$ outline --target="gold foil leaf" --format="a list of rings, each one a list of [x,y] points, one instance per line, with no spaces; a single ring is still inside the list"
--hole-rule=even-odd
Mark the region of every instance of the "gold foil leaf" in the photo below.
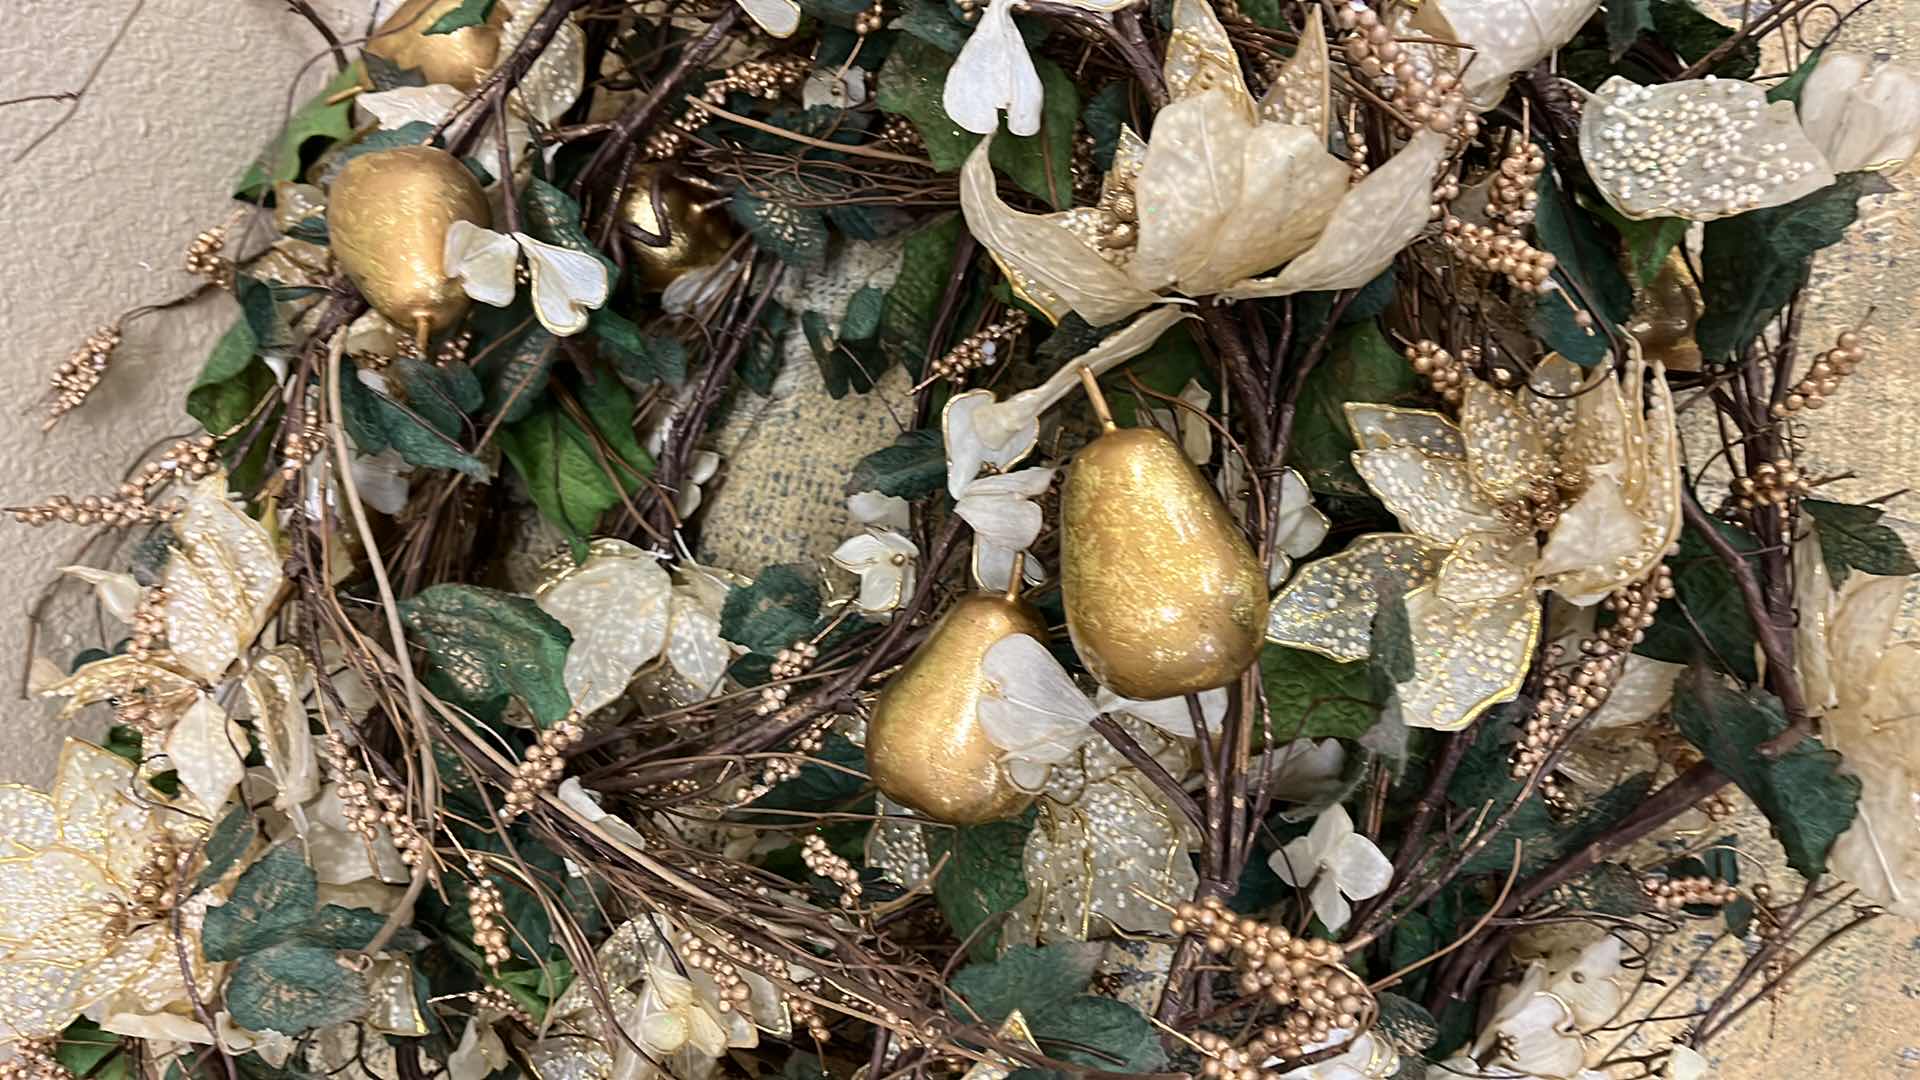
[[[1455,604],[1442,598],[1430,587],[1408,592],[1405,599],[1416,669],[1413,678],[1397,687],[1406,724],[1450,732],[1464,727],[1490,706],[1517,694],[1537,640],[1541,618],[1540,607],[1531,592],[1473,604]]]
[[[1338,554],[1306,564],[1272,603],[1266,639],[1276,644],[1311,650],[1341,661],[1357,661],[1370,656],[1372,622],[1381,592],[1393,593],[1426,585],[1438,572],[1447,549],[1405,534],[1375,534],[1360,537]]]
[[[160,608],[173,657],[183,670],[208,684],[217,683],[236,657],[253,641],[284,581],[281,561],[269,532],[229,498],[226,476],[222,471],[197,482],[189,492],[184,513],[172,525],[179,542],[162,574],[166,597]]]

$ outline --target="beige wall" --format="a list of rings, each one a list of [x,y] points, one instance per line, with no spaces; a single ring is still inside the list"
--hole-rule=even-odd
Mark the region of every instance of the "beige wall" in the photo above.
[[[141,448],[191,428],[179,402],[212,342],[235,314],[230,299],[215,295],[187,310],[162,313],[134,324],[95,398],[42,437],[39,404],[49,373],[95,328],[130,307],[180,294],[194,282],[179,266],[194,234],[225,216],[223,192],[262,143],[279,129],[293,71],[323,45],[316,33],[280,0],[146,0],[69,120],[21,162],[12,160],[68,108],[65,102],[36,102],[0,107],[0,418],[0,504],[13,505],[55,493],[110,491]],[[22,699],[18,660],[26,655],[27,611],[41,587],[86,537],[71,527],[30,528],[4,521],[0,530],[0,693],[7,730],[0,734],[0,780],[45,780],[60,741],[43,706]],[[137,0],[0,0],[0,100],[76,89],[112,40]],[[342,33],[364,24],[369,0],[320,0],[316,5]],[[332,71],[327,59],[309,69],[299,89],[307,93]],[[65,656],[74,644],[60,640],[42,651]],[[98,634],[83,632],[77,640],[90,645]]]

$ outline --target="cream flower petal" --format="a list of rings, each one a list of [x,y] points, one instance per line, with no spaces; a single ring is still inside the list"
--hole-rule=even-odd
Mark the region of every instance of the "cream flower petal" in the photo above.
[[[1170,734],[1187,738],[1197,737],[1186,697],[1179,697],[1148,701],[1125,698],[1102,686],[1096,695],[1095,706],[1100,713],[1125,713],[1137,717]],[[1219,732],[1225,714],[1228,696],[1224,687],[1198,694],[1203,720],[1209,731]]]
[[[978,705],[978,719],[987,738],[1003,751],[1004,760],[1033,767],[1065,761],[1092,735],[1091,723],[1098,713],[1043,644],[1028,635],[1015,634],[996,642],[984,655],[981,672],[989,684]]]
[[[10,857],[30,854],[48,846],[58,840],[58,825],[51,797],[43,792],[19,785],[0,785],[0,857]]]
[[[1397,688],[1406,724],[1445,731],[1460,730],[1492,705],[1512,698],[1519,690],[1540,631],[1541,607],[1531,593],[1470,604],[1455,604],[1440,598],[1432,587],[1408,592],[1405,599],[1416,666],[1414,677]]]
[[[1354,899],[1364,899],[1377,895],[1387,887],[1392,877],[1392,864],[1371,840],[1357,833],[1350,833],[1340,841],[1329,856],[1326,865],[1328,870],[1338,882],[1343,893]]]
[[[832,554],[831,559],[843,569],[858,576],[861,582],[860,593],[857,603],[861,610],[875,613],[894,610],[902,604],[913,586],[915,560],[919,554],[917,546],[900,534],[887,531],[875,530],[852,537],[842,543]]]
[[[1310,128],[1323,147],[1329,134],[1331,119],[1330,55],[1323,19],[1310,17],[1294,54],[1283,64],[1259,102],[1258,113],[1262,120]]]
[[[1467,451],[1459,428],[1452,420],[1437,412],[1349,401],[1344,408],[1356,446],[1362,449],[1383,449],[1398,446],[1416,449],[1430,456],[1466,460]]]
[[[1032,500],[1045,492],[1051,484],[1055,469],[1022,469],[1017,472],[984,477],[968,484],[956,502],[955,511],[983,538],[998,546],[1017,550],[1025,548],[1035,541],[1043,525],[1042,511]]]
[[[1403,534],[1372,534],[1360,537],[1341,553],[1306,564],[1272,603],[1266,640],[1277,644],[1314,651],[1342,661],[1362,660],[1370,655],[1372,622],[1382,593],[1394,594],[1427,585],[1439,571],[1446,550],[1417,537]]]
[[[737,0],[757,25],[775,38],[790,37],[798,27],[801,13],[799,5],[792,0]]]
[[[472,299],[497,307],[510,306],[517,290],[516,272],[519,259],[519,248],[513,237],[464,220],[456,220],[448,228],[444,244],[443,264],[447,277],[460,279],[464,292]]]
[[[1804,132],[1791,102],[1767,103],[1765,88],[1741,80],[1701,79],[1644,87],[1617,76],[1602,84],[1585,106],[1580,131],[1581,150],[1597,188],[1615,210],[1633,220],[1672,216],[1703,222],[1790,202],[1834,183],[1834,170]]]
[[[569,336],[587,328],[590,311],[603,305],[608,298],[610,287],[607,268],[597,257],[584,252],[545,243],[523,233],[514,233],[514,238],[520,245],[528,261],[535,312],[544,327],[557,336]]]
[[[1228,104],[1251,122],[1255,104],[1245,84],[1237,55],[1223,26],[1207,0],[1175,0],[1171,14],[1172,33],[1167,46],[1163,72],[1171,101],[1177,103],[1216,90],[1224,92]]]
[[[1222,296],[1238,299],[1289,295],[1301,292],[1357,288],[1373,280],[1390,266],[1395,256],[1420,236],[1431,221],[1432,186],[1437,170],[1448,154],[1448,136],[1423,130],[1381,167],[1352,187],[1333,209],[1315,243],[1274,277],[1249,280],[1221,291]]]
[[[161,577],[168,594],[161,608],[171,653],[184,670],[209,684],[215,683],[255,636],[284,581],[280,556],[267,529],[242,511],[228,496],[226,475],[222,471],[197,482],[189,492],[185,511],[172,525],[179,542]]]
[[[1298,558],[1311,553],[1325,538],[1330,528],[1330,520],[1313,505],[1311,492],[1297,470],[1289,467],[1282,472],[1275,532],[1275,545],[1287,555]]]
[[[944,439],[948,464],[948,493],[957,500],[969,483],[975,480],[984,464],[1004,469],[1024,456],[1038,438],[1037,414],[1018,417],[1014,429],[1003,438],[994,438],[995,433],[982,430],[988,426],[979,422],[986,415],[1004,416],[1003,403],[995,403],[991,390],[977,389],[957,395],[949,401],[943,412]]]
[[[1567,1006],[1551,994],[1534,992],[1520,1000],[1482,1034],[1481,1039],[1491,1045],[1496,1043],[1506,1048],[1495,1057],[1500,1062],[1540,1077],[1570,1077],[1584,1068],[1585,1052],[1579,1038],[1573,1034],[1571,1013]]]
[[[1044,87],[1013,18],[1013,0],[991,0],[947,74],[942,97],[943,109],[961,128],[979,134],[991,134],[998,129],[1000,110],[1006,110],[1008,132],[1018,136],[1031,136],[1039,131]]]
[[[1157,294],[1134,283],[1128,275],[1066,228],[1069,212],[1038,216],[1014,210],[999,197],[989,154],[991,135],[975,148],[961,169],[959,181],[961,205],[969,231],[991,253],[1022,295],[1056,322],[1071,310],[1096,326],[1114,323],[1157,302]]]
[[[1535,479],[1551,475],[1553,463],[1545,435],[1535,423],[1518,395],[1501,392],[1480,379],[1467,379],[1460,414],[1469,471],[1475,483],[1491,501],[1506,503],[1524,497]]]
[[[1516,73],[1532,67],[1573,37],[1601,5],[1601,0],[1435,0],[1419,8],[1413,25],[1444,41],[1460,42],[1474,51],[1462,75],[1461,89],[1482,112],[1492,107],[1505,95],[1507,81]]]
[[[905,533],[911,526],[911,504],[903,497],[886,495],[874,490],[856,492],[848,497],[849,514],[859,524]]]
[[[504,1045],[490,1023],[484,1023],[477,1017],[469,1017],[460,1041],[446,1059],[448,1080],[481,1080],[494,1071],[504,1067],[512,1061]]]
[[[1676,1045],[1671,1048],[1667,1062],[1661,1075],[1664,1080],[1708,1080],[1709,1062],[1696,1051],[1686,1046]]]
[[[1170,924],[1167,909],[1142,897],[1189,896],[1198,883],[1180,818],[1134,769],[1093,782],[1070,804],[1042,798],[1039,818],[1027,840],[1022,862],[1030,891],[1015,910],[1015,918],[1031,920],[1034,936],[1044,943],[1109,935],[1111,926],[1130,933],[1166,933]]]
[[[421,122],[437,125],[444,121],[466,96],[458,89],[444,83],[418,86],[405,86],[379,92],[362,94],[354,99],[354,104],[372,116],[380,128],[396,130],[410,123]]]
[[[578,25],[570,20],[563,23],[520,80],[512,99],[518,110],[544,126],[553,126],[580,95],[585,81],[586,36]],[[516,3],[501,35],[500,56],[508,56],[546,11],[546,4]]]
[[[104,571],[88,566],[73,565],[59,568],[61,573],[81,580],[94,586],[95,593],[103,608],[111,615],[122,622],[130,622],[144,594],[144,590],[131,574]]]
[[[587,560],[539,593],[535,603],[569,630],[573,637],[564,668],[564,681],[577,710],[586,715],[604,707],[623,695],[637,670],[660,655],[667,642],[672,589],[671,577],[654,557],[622,541],[596,541]]]
[[[1869,58],[1855,53],[1830,48],[1822,57],[1800,92],[1798,113],[1801,125],[1836,173],[1897,167],[1912,157],[1920,142],[1920,75],[1903,65],[1888,63],[1869,73]]]
[[[183,786],[196,797],[206,810],[217,815],[245,774],[244,758],[249,744],[245,730],[226,713],[210,695],[203,694],[174,724],[165,741],[165,754],[178,773]]]
[[[1037,585],[1045,581],[1047,576],[1043,564],[1030,552],[996,543],[983,536],[975,535],[972,554],[971,571],[977,588],[989,592],[1006,593],[1012,586],[1013,570],[1016,557],[1021,555],[1022,579],[1029,586]]]
[[[1268,787],[1274,799],[1290,802],[1308,802],[1324,796],[1337,785],[1346,763],[1346,750],[1337,738],[1320,739],[1300,738],[1288,742],[1278,750],[1267,755]]]
[[[556,796],[561,802],[601,828],[610,836],[639,850],[647,846],[643,838],[631,824],[603,809],[593,793],[585,789],[578,777],[568,777],[559,784],[555,791]]]
[[[405,508],[410,492],[410,478],[413,468],[396,450],[389,448],[376,455],[367,455],[355,450],[351,452],[349,464],[359,496],[366,506],[384,514],[395,515]]]
[[[732,651],[721,635],[721,624],[719,618],[677,595],[671,609],[668,638],[665,651],[669,663],[703,695],[711,695],[719,686],[733,657]]]
[[[1309,898],[1315,913],[1330,932],[1336,934],[1345,927],[1351,916],[1351,907],[1334,877],[1324,873],[1313,884],[1309,892]]]
[[[1507,529],[1496,505],[1486,499],[1473,482],[1466,462],[1451,458],[1433,456],[1412,448],[1396,446],[1377,450],[1356,450],[1351,457],[1356,470],[1408,533],[1427,538],[1437,545],[1453,545],[1474,533],[1499,533]]]
[[[1549,981],[1548,990],[1566,1004],[1578,1030],[1591,1030],[1609,1022],[1624,1006],[1630,985],[1622,964],[1622,942],[1608,934],[1581,951],[1567,968]]]
[[[320,793],[320,771],[306,708],[303,703],[309,668],[298,650],[284,645],[257,659],[243,680],[264,759],[276,782],[274,805],[291,816],[302,833],[307,825],[303,805]]]

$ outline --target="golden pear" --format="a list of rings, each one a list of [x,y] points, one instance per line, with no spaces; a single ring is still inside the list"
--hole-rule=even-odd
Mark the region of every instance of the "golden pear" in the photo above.
[[[990,742],[977,717],[978,704],[989,683],[980,667],[988,649],[1003,638],[1023,633],[1045,640],[1046,624],[1031,606],[1003,595],[976,593],[961,598],[935,625],[924,642],[882,690],[869,723],[866,746],[871,775],[882,792],[901,803],[939,821],[963,826],[1010,817],[1024,810],[1033,797],[1015,787],[999,766],[999,749]]]
[[[444,268],[445,237],[453,221],[466,220],[485,227],[490,221],[490,210],[478,181],[460,161],[441,149],[411,146],[365,153],[346,163],[328,193],[327,219],[332,253],[372,306],[395,324],[417,331],[450,329],[465,312],[469,301],[459,281],[447,278]]]
[[[1256,660],[1263,642],[1269,607],[1266,572],[1216,492],[1173,440],[1156,428],[1115,428],[1096,398],[1106,431],[1073,456],[1061,495],[1061,587],[1071,639],[1086,668],[1104,685],[1126,697],[1151,700],[1201,692],[1231,683]]]
[[[1670,370],[1697,371],[1701,369],[1701,353],[1694,335],[1697,322],[1703,310],[1701,293],[1680,251],[1677,247],[1663,263],[1655,278],[1634,296],[1634,308],[1627,327],[1640,344],[1647,361],[1658,361]]]
[[[724,209],[702,209],[696,190],[686,183],[660,175],[661,166],[649,163],[636,166],[630,175],[620,209],[620,219],[653,236],[667,235],[668,243],[655,247],[631,238],[629,267],[637,287],[644,292],[659,292],[687,271],[710,266],[723,258],[735,239]],[[660,209],[665,210],[666,226],[664,230],[652,196],[658,175]]]
[[[441,18],[459,7],[462,0],[407,0],[366,42],[363,50],[403,69],[418,69],[428,84],[446,84],[463,91],[471,91],[491,72],[499,59],[502,29],[507,21],[506,5],[496,3],[485,24],[442,34],[425,33]]]

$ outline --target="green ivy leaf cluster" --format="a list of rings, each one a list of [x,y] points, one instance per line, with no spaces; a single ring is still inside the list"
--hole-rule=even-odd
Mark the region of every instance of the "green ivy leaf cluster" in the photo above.
[[[400,616],[412,642],[427,652],[429,682],[436,693],[483,716],[497,716],[509,695],[520,699],[542,726],[550,726],[566,716],[572,705],[562,678],[571,635],[565,627],[527,598],[476,586],[441,583],[400,602]]]
[[[1816,499],[1804,499],[1801,507],[1814,521],[1822,555],[1833,585],[1838,588],[1855,568],[1867,574],[1885,576],[1901,576],[1920,573],[1920,569],[1898,533],[1880,521],[1885,512],[1878,507],[1839,503]]]
[[[1099,963],[1100,945],[1081,943],[1067,943],[1044,947],[1014,946],[994,962],[969,964],[950,980],[954,1015],[996,1027],[1016,1010],[1022,1014],[1035,1041],[1051,1057],[1096,1069],[1121,1072],[1157,1070],[1166,1060],[1155,1029],[1135,1008],[1117,1000],[1092,996],[1087,992]]]

